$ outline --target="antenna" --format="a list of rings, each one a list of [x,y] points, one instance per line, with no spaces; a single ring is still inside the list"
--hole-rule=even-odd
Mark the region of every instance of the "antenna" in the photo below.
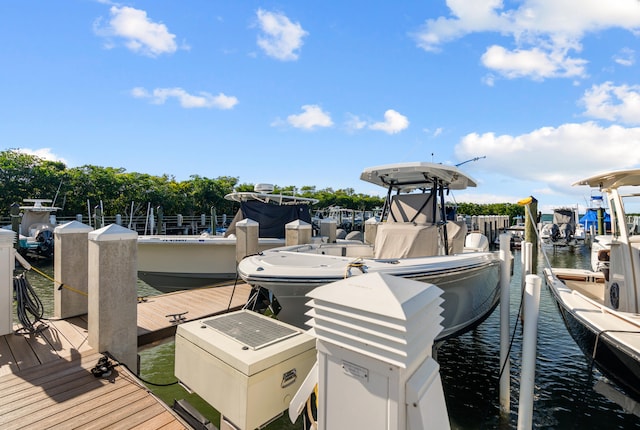
[[[479,156],[481,157],[476,157],[465,161],[457,164],[456,163],[455,167],[458,167],[469,162],[478,161],[478,160],[486,158],[486,156]]]

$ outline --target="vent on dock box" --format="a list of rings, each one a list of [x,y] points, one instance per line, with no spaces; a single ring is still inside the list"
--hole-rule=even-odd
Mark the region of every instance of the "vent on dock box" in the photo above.
[[[263,317],[251,311],[229,314],[205,321],[204,323],[212,328],[254,350],[256,350],[290,337],[299,334],[299,332],[281,324],[274,320],[266,317]]]

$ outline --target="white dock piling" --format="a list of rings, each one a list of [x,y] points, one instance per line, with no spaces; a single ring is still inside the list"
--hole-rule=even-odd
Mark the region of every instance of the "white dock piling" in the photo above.
[[[311,242],[311,238],[312,234],[311,224],[301,220],[295,220],[290,222],[285,225],[285,245],[289,246],[307,244]]]
[[[533,243],[526,241],[524,241],[521,246],[521,293],[524,294],[526,283],[526,277],[533,273],[532,263],[533,247]],[[523,321],[525,320],[526,309],[523,308],[521,313],[520,320]]]
[[[527,315],[523,329],[523,344],[518,418],[518,424],[517,428],[523,430],[532,428],[533,400],[535,377],[537,338],[537,329],[540,298],[541,278],[536,275],[528,275],[526,279],[526,286],[524,300],[524,305]]]
[[[368,244],[374,244],[377,234],[378,222],[373,216],[365,221],[364,234],[364,242]]]
[[[88,233],[88,344],[100,352],[109,352],[119,361],[129,367],[133,371],[137,373],[137,233],[115,224]]]
[[[236,223],[236,262],[240,262],[245,256],[256,254],[258,251],[259,235],[259,223],[250,219],[244,219]]]
[[[54,233],[54,267],[55,279],[63,284],[54,286],[54,317],[59,318],[67,318],[87,314],[88,310],[88,235],[94,228],[76,221],[72,221],[55,228]]]
[[[0,337],[12,333],[13,321],[13,270],[15,266],[15,251],[13,247],[16,236],[15,232],[10,230],[0,229]]]
[[[335,219],[323,219],[319,221],[320,231],[320,237],[327,237],[327,243],[335,243],[336,241],[337,227],[337,223]]]
[[[510,281],[511,263],[512,257],[510,249],[511,234],[507,233],[500,234],[500,248],[501,270],[500,282],[501,286],[500,313],[500,368],[502,372],[500,379],[500,384],[499,395],[501,412],[505,414],[509,413],[510,409],[510,363],[509,350],[510,332],[509,328],[510,306]]]

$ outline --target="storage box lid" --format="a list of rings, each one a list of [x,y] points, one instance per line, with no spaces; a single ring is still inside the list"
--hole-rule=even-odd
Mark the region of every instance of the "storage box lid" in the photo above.
[[[247,309],[218,316],[182,324],[178,326],[176,335],[181,336],[245,375],[250,376],[301,353],[315,348],[315,339],[300,329],[254,312]]]

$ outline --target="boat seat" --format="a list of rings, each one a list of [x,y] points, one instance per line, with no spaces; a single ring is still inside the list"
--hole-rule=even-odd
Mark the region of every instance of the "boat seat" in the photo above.
[[[438,243],[439,239],[438,227],[434,225],[417,225],[413,223],[383,223],[378,226],[374,247],[374,258],[379,259],[390,259],[420,257],[433,256],[438,255]]]
[[[447,233],[448,245],[449,243],[448,249],[449,255],[464,253],[464,249],[465,241],[467,233],[467,226],[465,221],[448,221],[446,225]]]

